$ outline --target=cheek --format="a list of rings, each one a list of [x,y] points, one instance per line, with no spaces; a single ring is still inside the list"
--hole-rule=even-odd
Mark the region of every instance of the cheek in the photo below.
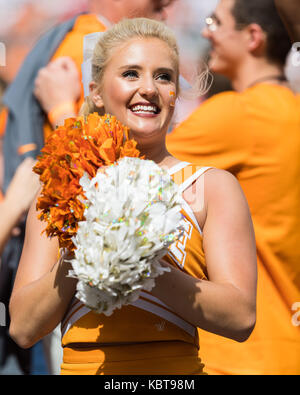
[[[173,94],[174,93],[176,94],[176,91],[174,87],[172,91],[172,89],[168,89],[166,93],[165,91],[163,98],[164,104],[164,108],[163,110],[167,121],[169,121],[172,117],[174,113],[175,109],[176,101],[176,95]]]
[[[218,54],[222,56],[222,58],[226,59],[230,59],[234,60],[235,58],[239,57],[241,53],[240,42],[234,36],[230,35],[231,36],[221,37],[215,40],[214,45],[215,48]]]
[[[104,106],[108,108],[105,108],[108,110],[117,106],[121,109],[121,106],[126,106],[130,101],[130,99],[133,93],[133,87],[129,85],[125,82],[120,81],[116,79],[112,79],[104,88],[103,96],[104,102]]]
[[[174,107],[175,103],[177,99],[178,88],[174,85],[173,87],[167,89],[164,93],[165,102],[171,107]]]

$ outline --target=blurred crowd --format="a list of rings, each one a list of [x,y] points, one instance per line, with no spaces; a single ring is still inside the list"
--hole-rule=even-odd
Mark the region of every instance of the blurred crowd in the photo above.
[[[4,0],[0,0],[0,43],[5,44],[6,54],[6,67],[0,67],[0,94],[13,79],[27,54],[41,36],[54,25],[67,19],[81,12],[87,12],[87,0],[67,0],[63,1],[57,0],[12,0],[8,2]],[[184,61],[182,65],[182,74],[188,78],[194,76],[200,68],[205,67],[209,46],[207,41],[202,37],[201,32],[205,25],[205,18],[210,14],[219,0],[178,0],[168,8],[168,16],[167,23],[175,31]],[[224,90],[230,89],[230,82],[225,78],[214,74],[214,80],[208,95]],[[292,64],[291,58],[287,63],[287,74],[297,91],[300,91],[300,78],[296,68]],[[190,102],[189,105],[192,110],[197,103]],[[183,119],[180,114],[178,120]]]
[[[14,0],[10,1],[0,0],[0,41],[4,43],[6,48],[6,67],[0,67],[0,78],[6,83],[10,83],[16,74],[26,55],[40,36],[57,23],[85,10],[86,4],[86,0],[67,0],[62,2],[57,0],[51,1],[43,0],[39,1],[35,0]]]

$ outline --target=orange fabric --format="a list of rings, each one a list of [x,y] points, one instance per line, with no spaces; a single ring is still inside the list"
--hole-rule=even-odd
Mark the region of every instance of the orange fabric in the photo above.
[[[76,107],[74,102],[73,101],[69,101],[58,105],[58,106],[51,110],[48,114],[48,118],[51,123],[54,124],[54,123],[60,116],[65,114],[66,111],[70,111],[73,113],[75,113],[76,112],[75,107]]]
[[[0,137],[4,136],[6,125],[8,114],[8,112],[6,108],[4,108],[0,113]]]
[[[37,146],[35,143],[30,143],[19,147],[18,149],[18,153],[19,155],[23,155],[28,152],[36,150]]]
[[[148,292],[144,291],[134,304],[124,306],[120,309],[116,309],[112,315],[108,317],[103,314],[99,315],[88,309],[75,298],[62,323],[62,345],[64,349],[64,362],[62,366],[62,374],[74,374],[90,372],[98,372],[98,374],[139,374],[183,374],[203,374],[203,365],[198,354],[198,334],[196,328],[181,318],[158,299],[154,297]],[[178,269],[198,278],[207,279],[206,268],[202,243],[202,236],[197,228],[193,224],[193,219],[182,209],[186,222],[185,231],[180,240],[180,245],[176,245],[165,258]],[[173,179],[180,184],[200,167],[189,165],[186,169],[174,174]],[[93,346],[90,352],[82,352],[89,346]],[[74,349],[74,344],[81,345],[80,349]],[[184,258],[180,255],[182,251]],[[180,249],[179,254],[175,253]]]
[[[257,323],[253,333],[245,343],[240,344],[200,330],[200,351],[205,363],[207,372],[211,374],[300,374],[300,327],[292,323],[292,318],[295,313],[291,308],[295,303],[300,302],[300,117],[300,97],[285,87],[266,84],[260,84],[241,93],[228,92],[217,95],[204,103],[184,122],[175,129],[167,138],[167,146],[170,152],[179,159],[198,163],[207,166],[213,166],[230,171],[238,178],[248,200],[254,224],[257,242],[258,264],[258,280]]]
[[[61,370],[61,375],[114,375],[118,374],[127,375],[148,375],[150,366],[152,374],[159,375],[167,375],[170,371],[182,375],[203,375],[202,369],[203,365],[198,361],[196,348],[191,348],[191,346],[181,342],[168,342],[166,343],[153,343],[149,348],[149,344],[104,346],[101,349],[89,348],[64,347],[64,353],[63,362]],[[134,355],[134,360],[131,356]]]
[[[98,19],[96,15],[90,14],[85,14],[79,16],[76,21],[72,30],[68,33],[56,52],[53,56],[51,60],[54,60],[60,57],[68,56],[72,58],[76,65],[80,74],[80,81],[82,77],[81,74],[81,65],[83,61],[83,44],[84,36],[91,33],[105,31],[105,27]],[[49,122],[47,122],[44,127],[45,140],[53,130]],[[83,87],[82,88],[81,97],[77,105],[76,109],[78,112],[84,100],[84,96]]]

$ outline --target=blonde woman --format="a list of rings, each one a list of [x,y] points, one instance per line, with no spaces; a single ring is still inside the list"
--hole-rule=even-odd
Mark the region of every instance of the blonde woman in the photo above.
[[[162,167],[167,168],[175,180],[182,182],[183,196],[186,202],[183,208],[186,224],[185,235],[164,259],[171,270],[157,279],[155,287],[151,293],[142,292],[141,299],[116,311],[109,317],[96,314],[75,299],[76,280],[66,277],[70,268],[63,257],[57,262],[58,242],[40,235],[43,225],[39,222],[33,204],[28,217],[25,243],[10,304],[11,321],[10,334],[23,347],[30,347],[62,322],[62,343],[64,350],[64,361],[62,365],[62,374],[204,374],[203,363],[198,356],[199,341],[197,335],[197,327],[242,342],[249,337],[255,324],[256,296],[256,254],[252,224],[247,203],[236,179],[228,173],[216,169],[202,168],[181,162],[170,155],[165,146],[165,138],[174,110],[174,102],[179,93],[179,62],[176,41],[172,32],[161,23],[145,19],[124,20],[108,30],[100,39],[94,51],[90,96],[83,108],[85,114],[96,111],[113,114],[124,124],[128,126],[142,153]]]

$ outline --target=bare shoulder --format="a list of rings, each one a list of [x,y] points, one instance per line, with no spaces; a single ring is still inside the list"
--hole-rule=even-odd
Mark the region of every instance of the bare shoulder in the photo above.
[[[229,172],[221,169],[214,168],[210,168],[196,180],[196,188],[190,188],[185,192],[184,197],[189,204],[193,211],[201,228],[205,226],[209,211],[212,215],[212,212],[220,217],[220,212],[222,215],[233,216],[242,212],[248,217],[249,215],[249,209],[247,201],[240,185],[236,177]]]
[[[208,169],[205,174],[206,174],[207,178],[212,180],[214,179],[223,180],[221,179],[228,180],[237,180],[235,176],[231,173],[229,171],[217,168],[211,167],[213,168]]]
[[[231,207],[240,208],[244,210],[249,210],[248,203],[243,191],[239,182],[235,176],[229,172],[221,169],[212,168],[205,173],[204,186],[204,196],[207,209],[210,204],[218,204],[224,207],[226,206],[227,208]]]
[[[227,193],[236,192],[243,193],[239,182],[235,176],[228,171],[220,169],[212,168],[208,170],[204,173],[205,180],[205,184],[206,194],[211,195],[215,195],[220,193],[229,192]]]

